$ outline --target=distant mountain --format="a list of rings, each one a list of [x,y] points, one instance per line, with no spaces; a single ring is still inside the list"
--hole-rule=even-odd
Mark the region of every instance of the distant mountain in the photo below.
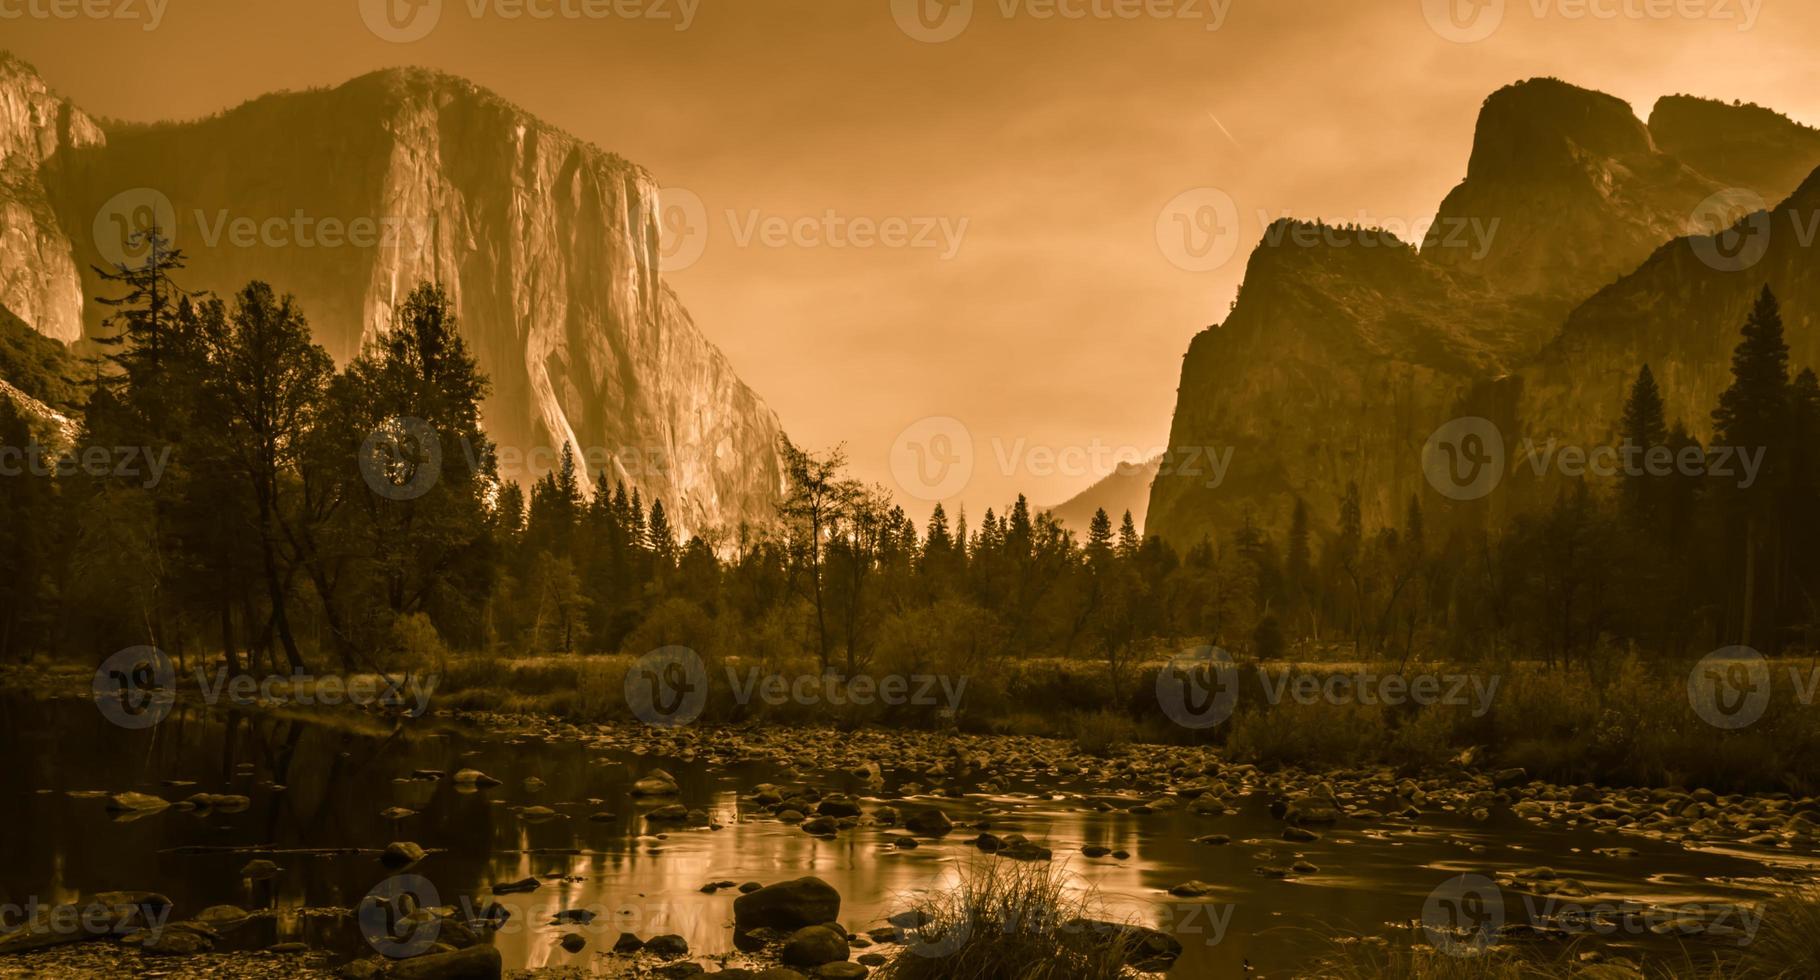
[[[268,95],[212,117],[187,123],[100,125],[51,92],[29,65],[0,55],[0,257],[6,261],[0,299],[42,334],[67,342],[96,330],[102,312],[86,300],[104,290],[90,267],[118,257],[120,226],[159,213],[190,258],[185,284],[228,294],[255,277],[297,295],[320,342],[342,363],[388,326],[395,307],[419,280],[441,280],[455,297],[465,336],[493,384],[483,420],[491,437],[535,465],[521,480],[549,467],[565,443],[579,449],[596,477],[624,480],[665,504],[682,530],[769,516],[781,493],[777,419],[701,332],[660,275],[658,184],[646,170],[570,136],[466,80],[413,68],[372,73],[332,89]]]
[[[1159,457],[1142,463],[1120,463],[1114,472],[1065,502],[1047,511],[1064,526],[1084,539],[1096,510],[1104,509],[1117,527],[1125,512],[1131,513],[1135,525],[1141,532],[1144,528],[1149,505],[1151,484],[1163,459]]]
[[[1148,530],[1184,545],[1234,527],[1248,513],[1268,526],[1284,526],[1298,494],[1331,527],[1346,482],[1358,481],[1367,521],[1396,523],[1410,497],[1426,494],[1421,448],[1440,422],[1475,413],[1515,426],[1519,419],[1582,439],[1601,438],[1600,424],[1622,404],[1612,379],[1635,371],[1648,351],[1672,350],[1679,341],[1664,332],[1685,332],[1700,380],[1674,390],[1691,415],[1724,369],[1755,279],[1811,277],[1814,264],[1795,252],[1795,228],[1775,236],[1786,253],[1718,286],[1699,272],[1691,230],[1722,216],[1728,224],[1739,202],[1774,195],[1788,173],[1820,168],[1820,140],[1765,110],[1705,102],[1657,107],[1675,143],[1724,175],[1714,176],[1667,152],[1621,100],[1545,78],[1510,86],[1485,100],[1467,178],[1446,197],[1424,247],[1385,247],[1384,233],[1358,229],[1298,237],[1293,221],[1273,226],[1253,254],[1231,316],[1195,337],[1184,360],[1170,442],[1173,452],[1231,449],[1231,466],[1222,484],[1166,473],[1153,483]],[[1747,165],[1712,147],[1712,133],[1744,133],[1782,161]],[[1789,282],[1791,331],[1810,314],[1804,286]],[[1599,360],[1578,354],[1598,336]]]
[[[1814,168],[1808,164],[1820,156],[1820,130],[1798,124],[1778,112],[1752,104],[1735,104],[1684,96],[1669,96],[1658,100],[1650,115],[1649,128],[1659,147],[1713,179],[1731,187],[1755,189],[1769,205],[1780,202],[1793,193]]]

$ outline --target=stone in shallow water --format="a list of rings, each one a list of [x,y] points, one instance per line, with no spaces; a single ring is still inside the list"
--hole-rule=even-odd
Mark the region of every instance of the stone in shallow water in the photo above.
[[[381,857],[382,863],[392,868],[402,868],[416,863],[424,859],[426,853],[422,847],[413,842],[405,841],[396,841],[388,844]]]
[[[124,812],[153,812],[167,808],[171,805],[169,801],[153,795],[129,791],[112,794],[109,798],[108,810],[119,813]]]
[[[586,945],[586,938],[578,933],[568,933],[561,937],[560,944],[563,949],[570,953],[580,952]]]
[[[260,880],[272,878],[283,869],[270,860],[266,859],[255,859],[248,862],[241,868],[240,873],[242,878],[253,880]]]
[[[679,935],[667,934],[654,937],[642,946],[645,951],[666,959],[680,958],[689,954],[689,946],[686,940]]]
[[[791,935],[781,951],[781,958],[785,964],[798,967],[814,967],[828,963],[847,960],[850,951],[846,942],[838,933],[824,926],[811,926],[800,929]]]
[[[770,885],[740,896],[734,901],[735,929],[741,931],[762,927],[796,929],[838,920],[841,898],[837,891],[819,878],[810,876]]]

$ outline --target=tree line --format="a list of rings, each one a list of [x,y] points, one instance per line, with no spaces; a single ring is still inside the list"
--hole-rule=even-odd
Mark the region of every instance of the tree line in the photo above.
[[[708,654],[805,661],[849,674],[887,663],[979,670],[1015,657],[1067,656],[1104,663],[1115,700],[1133,662],[1198,642],[1253,656],[1461,657],[1510,655],[1592,663],[1616,644],[1672,653],[1727,640],[1774,648],[1807,641],[1820,558],[1820,385],[1810,369],[1791,378],[1776,299],[1766,289],[1742,331],[1728,387],[1713,414],[1714,444],[1766,448],[1761,478],[1741,488],[1693,472],[1562,481],[1550,501],[1494,528],[1430,519],[1414,496],[1397,526],[1366,527],[1357,484],[1345,488],[1336,527],[1317,527],[1299,498],[1282,530],[1255,519],[1181,549],[1100,511],[1081,535],[1019,499],[972,522],[937,505],[920,525],[882,488],[850,478],[840,449],[817,453],[781,441],[787,489],[773,521],[679,535],[662,501],[578,471],[573,451],[528,488],[501,478],[479,416],[488,388],[442,287],[419,284],[381,335],[340,369],[313,339],[303,309],[261,281],[225,299],[179,286],[183,255],[153,234],[144,264],[99,271],[109,287],[106,348],[80,411],[81,444],[170,448],[160,480],[78,471],[52,478],[0,478],[0,662],[43,653],[92,660],[130,645],[153,645],[182,660],[222,656],[233,670],[393,669],[453,650],[508,655],[647,651],[677,644]],[[1645,365],[1625,401],[1622,445],[1700,449],[1682,424],[1669,425],[1660,392]],[[0,446],[36,446],[42,436],[0,399]],[[421,466],[460,454],[476,465],[443,467],[427,493],[397,493]]]

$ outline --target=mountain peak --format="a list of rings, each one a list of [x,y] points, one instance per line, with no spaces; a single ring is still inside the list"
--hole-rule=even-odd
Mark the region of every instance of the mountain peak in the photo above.
[[[1485,100],[1478,119],[1467,179],[1490,178],[1548,168],[1569,168],[1585,157],[1622,158],[1650,155],[1655,149],[1649,133],[1627,102],[1607,94],[1575,86],[1555,78],[1533,78],[1501,88]]]

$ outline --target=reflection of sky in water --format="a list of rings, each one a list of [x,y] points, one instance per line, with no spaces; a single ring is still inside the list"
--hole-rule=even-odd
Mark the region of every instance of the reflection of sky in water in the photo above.
[[[822,841],[743,806],[737,793],[780,776],[770,766],[748,765],[713,771],[692,763],[607,754],[571,743],[473,742],[453,734],[394,735],[379,727],[357,732],[275,718],[209,716],[182,708],[154,730],[127,733],[107,725],[85,701],[4,703],[0,728],[16,762],[0,769],[0,805],[14,818],[0,872],[0,902],[65,901],[102,889],[153,889],[172,896],[182,917],[218,903],[279,910],[280,915],[230,936],[248,945],[302,937],[356,952],[347,929],[305,907],[351,907],[389,873],[370,856],[274,854],[283,871],[267,882],[239,879],[248,854],[172,850],[274,845],[281,848],[378,848],[399,839],[442,850],[410,870],[431,882],[445,905],[502,903],[515,913],[495,940],[510,965],[582,964],[626,930],[642,937],[679,933],[699,955],[730,951],[734,888],[704,895],[703,884],[821,876],[843,895],[842,923],[860,932],[986,858],[970,843],[982,818],[996,834],[1020,833],[1055,849],[1055,865],[1074,875],[1069,888],[1109,918],[1141,922],[1173,933],[1186,947],[1175,976],[1234,975],[1244,961],[1271,972],[1301,963],[1325,935],[1378,933],[1419,920],[1427,893],[1453,875],[1546,866],[1587,883],[1596,901],[1709,902],[1761,897],[1754,878],[1770,872],[1740,849],[1696,851],[1636,836],[1542,827],[1504,815],[1482,824],[1438,812],[1419,825],[1351,824],[1312,843],[1289,844],[1259,798],[1232,817],[1201,817],[1180,808],[1144,815],[1094,812],[1075,795],[1059,801],[1009,772],[1010,794],[909,801],[943,806],[960,826],[945,840],[902,851],[886,828],[860,827]],[[65,791],[128,789],[179,799],[198,791],[245,793],[254,804],[238,815],[166,812],[123,823],[110,819],[103,800],[74,798]],[[646,833],[641,814],[658,804],[629,797],[630,782],[659,764],[679,779],[683,804],[708,810],[723,829]],[[412,770],[470,768],[504,781],[479,793],[408,777]],[[1289,882],[1259,877],[1253,867],[1310,861],[1321,870]],[[492,884],[552,874],[534,893],[494,897]],[[1172,900],[1166,890],[1193,878],[1216,886],[1205,900]],[[549,924],[555,911],[581,908],[600,914],[587,926]],[[1087,859],[1079,850],[1090,843],[1132,852],[1129,860]],[[520,818],[515,807],[546,805],[562,815],[542,822]],[[820,783],[864,798],[864,785],[836,773]],[[571,955],[556,944],[569,931],[588,937],[588,949]],[[1628,860],[1597,856],[1594,848],[1635,847],[1642,856]],[[1506,916],[1520,918],[1529,905],[1507,889]],[[378,815],[394,805],[421,812],[396,823]],[[1194,844],[1194,837],[1229,834],[1225,846]],[[522,783],[533,775],[546,785],[532,793]]]

